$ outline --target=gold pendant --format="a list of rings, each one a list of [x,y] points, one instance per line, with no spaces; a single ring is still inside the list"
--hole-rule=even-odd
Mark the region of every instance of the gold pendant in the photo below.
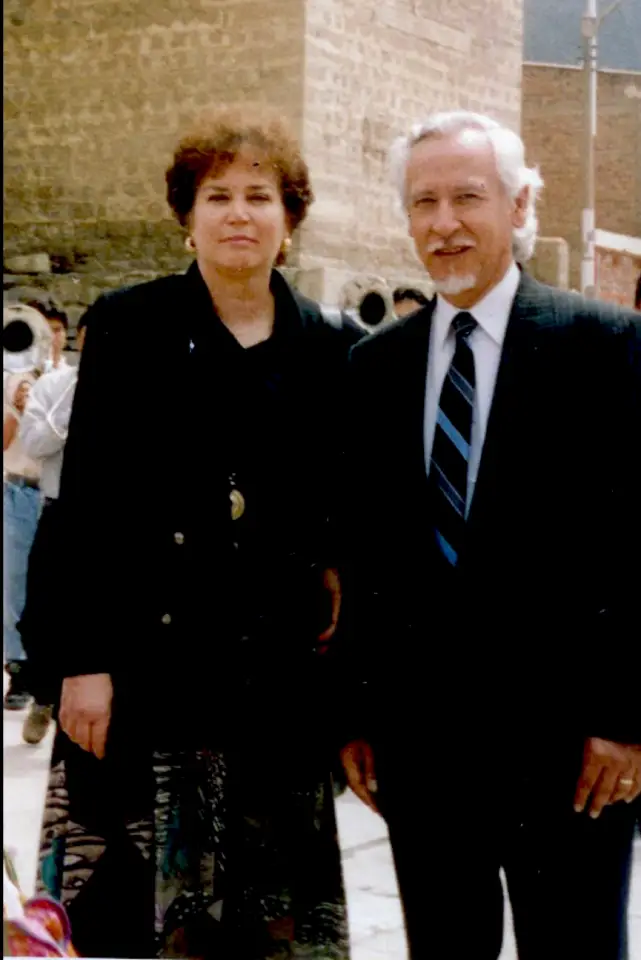
[[[230,491],[231,513],[232,520],[237,520],[244,514],[245,508],[245,499],[238,489],[235,488]]]

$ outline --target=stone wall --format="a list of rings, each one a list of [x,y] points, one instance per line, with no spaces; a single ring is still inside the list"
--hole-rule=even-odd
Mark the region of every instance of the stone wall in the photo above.
[[[468,108],[489,112],[519,128],[522,33],[522,0],[311,0],[307,4],[306,39],[306,76],[304,110],[304,144],[311,166],[318,201],[304,230],[300,256],[304,265],[318,265],[320,256],[329,265],[347,264],[354,270],[421,276],[398,204],[386,161],[390,144],[397,135],[407,133],[409,126],[434,109]]]
[[[522,0],[273,0],[268,4],[260,0],[5,0],[5,255],[46,253],[75,286],[112,286],[146,273],[164,273],[187,266],[181,235],[164,202],[164,172],[186,117],[215,101],[260,100],[280,107],[299,133],[311,170],[317,201],[292,250],[290,265],[303,271],[324,297],[333,296],[340,274],[369,273],[384,277],[391,286],[424,280],[399,212],[385,157],[393,138],[435,108],[468,107],[489,112],[518,127],[520,110]]]
[[[92,269],[84,273],[74,272],[59,274],[49,272],[41,273],[5,273],[3,277],[4,300],[19,299],[16,295],[26,289],[36,291],[45,291],[53,295],[59,303],[63,305],[69,317],[71,328],[75,328],[76,323],[88,306],[94,302],[101,293],[120,287],[124,284],[140,283],[160,275],[161,271],[155,270],[136,270],[127,265],[120,272],[109,272],[102,264],[102,269]]]
[[[526,64],[523,70],[523,95],[522,130],[529,162],[539,164],[545,183],[539,208],[541,231],[544,235],[566,238],[570,248],[570,286],[580,288],[580,264],[582,255],[581,214],[584,203],[584,125],[583,72],[577,68]],[[598,109],[596,151],[596,225],[599,229],[641,238],[641,74],[600,71],[598,79]]]
[[[637,281],[641,273],[641,257],[628,252],[596,247],[596,258],[597,287],[600,298],[629,307],[633,307]]]
[[[555,237],[546,237],[538,236],[533,258],[527,263],[527,270],[535,279],[561,289],[569,289],[569,248],[567,243],[563,238]]]
[[[111,274],[135,268],[169,271],[186,263],[180,232],[171,219],[164,198],[164,173],[185,118],[216,102],[260,98],[281,106],[298,129],[301,121],[304,26],[304,4],[294,0],[186,0],[6,0],[5,9],[5,250],[11,254],[43,249],[99,272],[108,261]]]

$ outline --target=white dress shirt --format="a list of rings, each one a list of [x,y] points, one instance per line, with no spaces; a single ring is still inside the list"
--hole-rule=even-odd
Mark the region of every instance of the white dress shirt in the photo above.
[[[54,367],[52,358],[47,358],[44,363],[42,370],[42,375],[52,372],[58,372],[64,369],[68,369],[70,365],[64,356],[60,356],[57,367]]]
[[[507,324],[520,279],[519,268],[513,261],[503,279],[481,300],[466,312],[472,315],[478,324],[470,336],[468,342],[474,355],[476,384],[475,388],[471,445],[468,472],[467,510],[471,502],[478,473],[485,436]],[[452,320],[461,310],[438,295],[431,326],[424,414],[424,445],[426,468],[429,473],[441,389],[455,350],[455,336],[451,329]]]
[[[58,499],[64,447],[66,442],[69,422],[78,373],[77,367],[66,365],[40,377],[32,387],[20,425],[19,438],[23,448],[30,456],[41,462],[41,489],[44,497]]]

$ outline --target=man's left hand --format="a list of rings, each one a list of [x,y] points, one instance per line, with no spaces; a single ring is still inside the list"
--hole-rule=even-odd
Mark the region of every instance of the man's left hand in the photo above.
[[[598,738],[589,738],[585,744],[582,770],[578,783],[574,803],[576,812],[580,812],[587,809],[592,818],[598,817],[605,806],[623,800],[629,803],[641,795],[641,745],[624,744]]]
[[[331,602],[331,621],[329,626],[318,636],[318,640],[321,645],[320,650],[324,652],[325,646],[334,635],[336,631],[341,605],[342,594],[340,580],[337,570],[328,567],[323,574],[323,587],[330,594]]]

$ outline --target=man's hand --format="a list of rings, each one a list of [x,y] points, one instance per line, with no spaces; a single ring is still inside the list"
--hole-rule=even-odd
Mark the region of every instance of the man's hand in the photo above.
[[[8,411],[4,413],[3,420],[3,452],[9,449],[17,434],[20,426],[19,421],[13,413]]]
[[[366,805],[376,812],[380,813],[373,797],[379,788],[376,781],[373,751],[370,745],[366,741],[357,740],[349,743],[341,752],[341,760],[346,774],[349,787]]]
[[[113,689],[110,674],[93,674],[67,678],[63,681],[59,717],[59,724],[71,740],[87,751],[94,753],[99,760],[104,757],[108,729],[110,720]]]
[[[582,772],[578,782],[575,798],[575,811],[580,812],[587,809],[592,818],[598,817],[605,806],[623,800],[629,803],[641,795],[641,745],[627,745],[597,738],[589,738],[585,745]]]
[[[336,631],[341,605],[342,594],[340,580],[338,572],[335,569],[329,568],[323,572],[323,587],[330,594],[331,600],[331,621],[329,626],[318,636],[318,640],[321,645],[326,644],[333,636]],[[321,647],[321,652],[324,652],[323,647]]]
[[[29,395],[31,387],[30,383],[26,380],[22,380],[16,387],[12,399],[13,407],[22,415],[24,412]]]

